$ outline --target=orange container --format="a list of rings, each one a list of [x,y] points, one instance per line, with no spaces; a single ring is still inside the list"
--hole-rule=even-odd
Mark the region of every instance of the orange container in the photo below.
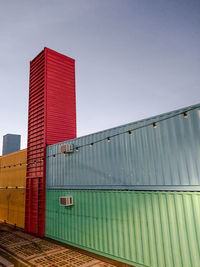
[[[23,189],[0,189],[0,220],[1,222],[5,222],[12,225],[16,225],[17,227],[24,228],[25,210],[25,188]]]
[[[3,187],[3,188],[8,187],[15,187],[13,188],[20,187],[25,187],[26,181],[26,169],[27,153],[27,149],[26,149],[8,154],[1,157],[0,158],[0,188]]]
[[[0,221],[4,221],[10,224],[12,224],[22,228],[24,228],[25,212],[25,195],[26,173],[27,149],[25,149],[9,154],[0,157]]]

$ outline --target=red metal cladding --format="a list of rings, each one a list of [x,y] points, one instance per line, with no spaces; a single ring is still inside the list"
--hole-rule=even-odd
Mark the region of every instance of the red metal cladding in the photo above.
[[[28,136],[27,159],[26,197],[25,231],[43,237],[45,232],[45,198],[46,160],[46,145],[49,145],[64,141],[69,139],[76,138],[76,111],[75,88],[75,61],[68,57],[60,54],[48,48],[44,48],[44,50],[34,59],[30,63],[29,105],[28,122]]]
[[[75,63],[74,59],[69,58],[47,48],[46,53],[46,63],[47,67],[46,72],[46,99],[47,103],[46,118],[46,144],[49,145],[66,140],[71,139],[76,137],[76,123],[75,82]]]

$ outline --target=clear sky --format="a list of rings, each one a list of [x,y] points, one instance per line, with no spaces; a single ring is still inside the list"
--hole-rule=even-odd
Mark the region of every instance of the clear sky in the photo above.
[[[200,0],[34,0],[0,0],[0,155],[3,135],[9,133],[22,134],[22,148],[26,147],[27,129],[29,63],[45,46],[76,59],[76,83],[78,136],[80,136],[140,119],[194,104],[200,103]]]

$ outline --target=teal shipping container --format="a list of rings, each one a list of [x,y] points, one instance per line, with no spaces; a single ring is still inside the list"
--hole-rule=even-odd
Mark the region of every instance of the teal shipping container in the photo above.
[[[46,183],[47,189],[112,189],[121,190],[125,189],[134,190],[161,190],[200,191],[200,104],[198,104],[154,117],[85,136],[68,141],[60,143],[47,147],[47,166]],[[68,144],[73,144],[73,153],[61,153],[61,147]]]
[[[163,267],[199,267],[200,259],[200,193],[196,192],[164,192],[114,191],[92,190],[46,190],[46,236],[48,237],[107,257],[116,260],[136,266]],[[73,205],[68,207],[59,205],[59,197],[69,196],[73,197]]]

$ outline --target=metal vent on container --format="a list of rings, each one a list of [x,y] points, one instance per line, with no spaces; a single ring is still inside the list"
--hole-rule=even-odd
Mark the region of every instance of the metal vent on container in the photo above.
[[[60,197],[60,206],[72,206],[73,204],[73,197],[71,196],[66,196],[64,197]]]
[[[73,151],[73,144],[64,144],[66,145],[61,145],[60,149],[61,153],[72,153]]]

